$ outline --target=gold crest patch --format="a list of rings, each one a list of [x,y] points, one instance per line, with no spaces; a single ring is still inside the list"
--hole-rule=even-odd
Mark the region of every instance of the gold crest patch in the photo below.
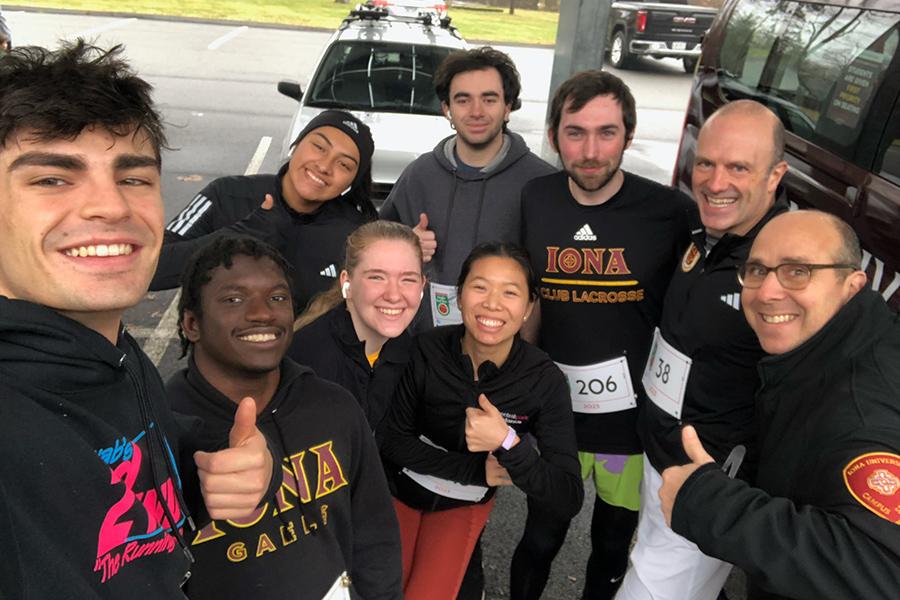
[[[690,245],[687,249],[683,257],[681,265],[683,272],[689,272],[695,267],[699,260],[700,256],[699,250],[695,244],[692,241]]]

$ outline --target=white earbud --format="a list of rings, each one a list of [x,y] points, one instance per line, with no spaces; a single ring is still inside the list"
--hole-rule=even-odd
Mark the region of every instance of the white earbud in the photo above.
[[[341,292],[342,298],[347,299],[349,291],[350,285],[350,281],[346,281],[342,284],[341,288]]]
[[[420,299],[421,301],[424,297],[424,291],[423,289],[420,293]]]

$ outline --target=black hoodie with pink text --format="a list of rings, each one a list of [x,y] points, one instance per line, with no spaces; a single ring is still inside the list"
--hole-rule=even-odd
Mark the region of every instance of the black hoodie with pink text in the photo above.
[[[122,329],[115,345],[95,331],[48,308],[23,301],[0,298],[0,539],[0,597],[21,600],[53,598],[120,598],[163,599],[183,598],[181,588],[190,564],[182,531],[189,519],[177,466],[180,453],[194,450],[184,446],[185,421],[177,420],[167,407],[158,373],[133,339]],[[199,493],[195,484],[184,491],[199,505]],[[195,473],[184,473],[185,481],[197,482]]]

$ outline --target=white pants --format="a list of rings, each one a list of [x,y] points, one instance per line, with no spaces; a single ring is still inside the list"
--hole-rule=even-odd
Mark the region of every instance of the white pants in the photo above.
[[[675,533],[665,522],[658,493],[662,483],[661,477],[645,454],[641,487],[641,504],[636,543],[630,554],[630,564],[615,600],[716,600],[733,565],[703,554],[695,544]]]

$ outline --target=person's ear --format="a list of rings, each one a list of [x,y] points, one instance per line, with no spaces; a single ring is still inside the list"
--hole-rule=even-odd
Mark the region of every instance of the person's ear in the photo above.
[[[523,317],[523,322],[527,321],[530,317],[534,310],[536,300],[530,300],[527,307]]]
[[[199,320],[191,310],[186,309],[183,316],[180,326],[185,338],[192,343],[197,343],[200,339]]]
[[[788,168],[788,164],[786,161],[782,160],[772,168],[768,177],[767,188],[767,193],[773,196],[780,182]]]
[[[859,291],[865,287],[868,281],[867,275],[864,271],[858,270],[850,274],[846,279],[844,283],[845,288],[847,291],[847,301],[859,292]]]

